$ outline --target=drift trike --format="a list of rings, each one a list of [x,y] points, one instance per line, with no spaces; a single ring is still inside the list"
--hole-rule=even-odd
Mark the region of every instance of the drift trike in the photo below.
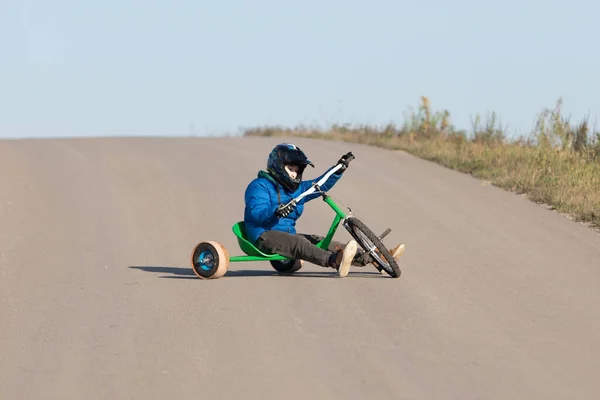
[[[284,274],[290,274],[299,270],[302,266],[302,260],[294,259],[277,254],[266,254],[254,246],[245,236],[244,221],[239,221],[231,228],[237,238],[238,244],[244,255],[230,257],[226,247],[216,241],[204,241],[196,245],[191,256],[192,267],[196,275],[202,279],[216,279],[225,275],[230,262],[269,261],[272,267],[277,271]],[[317,182],[289,203],[297,203],[304,197],[316,192],[320,193],[324,201],[335,212],[335,216],[327,234],[321,241],[316,244],[319,248],[327,249],[340,223],[345,227],[350,234],[364,250],[370,254],[376,263],[376,267],[381,273],[385,271],[390,277],[398,278],[401,274],[400,268],[381,240],[392,231],[389,227],[381,235],[377,236],[360,220],[355,216],[350,208],[345,212],[324,192],[319,189],[342,165],[337,164]],[[348,161],[355,158],[350,152]]]

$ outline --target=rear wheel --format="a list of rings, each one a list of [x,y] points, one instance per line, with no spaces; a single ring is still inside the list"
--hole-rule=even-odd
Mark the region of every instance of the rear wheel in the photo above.
[[[217,279],[225,275],[227,271],[229,262],[229,256],[227,250],[221,243],[213,241],[199,243],[194,249],[191,260],[194,273],[201,279]]]
[[[401,276],[401,271],[397,263],[394,259],[392,255],[382,242],[377,235],[372,232],[364,223],[355,217],[349,217],[344,224],[351,235],[360,245],[365,251],[369,253],[377,265],[393,278],[397,278]]]
[[[281,273],[294,273],[302,268],[302,260],[296,259],[290,260],[271,260],[270,263],[275,270]]]

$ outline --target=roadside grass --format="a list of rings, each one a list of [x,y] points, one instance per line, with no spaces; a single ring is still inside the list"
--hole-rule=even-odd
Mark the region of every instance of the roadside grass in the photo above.
[[[450,113],[446,110],[433,113],[428,97],[422,97],[417,111],[411,111],[402,127],[391,124],[381,127],[362,125],[334,125],[327,129],[303,126],[292,127],[268,126],[246,129],[243,136],[297,136],[354,142],[375,146],[406,151],[417,156],[488,181],[497,186],[526,196],[533,201],[544,204],[579,221],[600,228],[600,132],[590,130],[587,118],[574,125],[561,114],[562,99],[557,100],[555,108],[542,110],[538,117],[536,127],[529,135],[509,140],[494,113],[486,117],[484,122],[478,114],[473,123],[472,130],[468,133],[464,130],[456,130],[450,122]]]

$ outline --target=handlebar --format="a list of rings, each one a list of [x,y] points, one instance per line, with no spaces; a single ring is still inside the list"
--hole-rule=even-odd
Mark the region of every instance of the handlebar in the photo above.
[[[316,186],[322,186],[329,178],[332,175],[336,172],[342,167],[342,163],[338,163],[318,181],[314,183],[311,187],[290,201],[288,204],[292,203],[296,204],[303,198],[315,192],[316,190]],[[348,163],[356,157],[351,153],[353,152],[348,152],[345,156]]]
[[[347,157],[347,161],[348,163],[353,160],[355,159],[355,157],[352,152],[348,152],[345,156]]]

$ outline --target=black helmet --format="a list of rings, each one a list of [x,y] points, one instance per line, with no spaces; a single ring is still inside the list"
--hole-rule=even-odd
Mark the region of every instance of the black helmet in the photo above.
[[[268,158],[267,167],[267,171],[281,184],[290,191],[295,191],[298,187],[302,179],[302,175],[307,165],[310,165],[314,168],[313,164],[306,156],[300,148],[292,144],[283,143],[277,145],[271,152]],[[296,179],[292,179],[285,169],[284,165],[294,165],[298,167],[298,172]]]

